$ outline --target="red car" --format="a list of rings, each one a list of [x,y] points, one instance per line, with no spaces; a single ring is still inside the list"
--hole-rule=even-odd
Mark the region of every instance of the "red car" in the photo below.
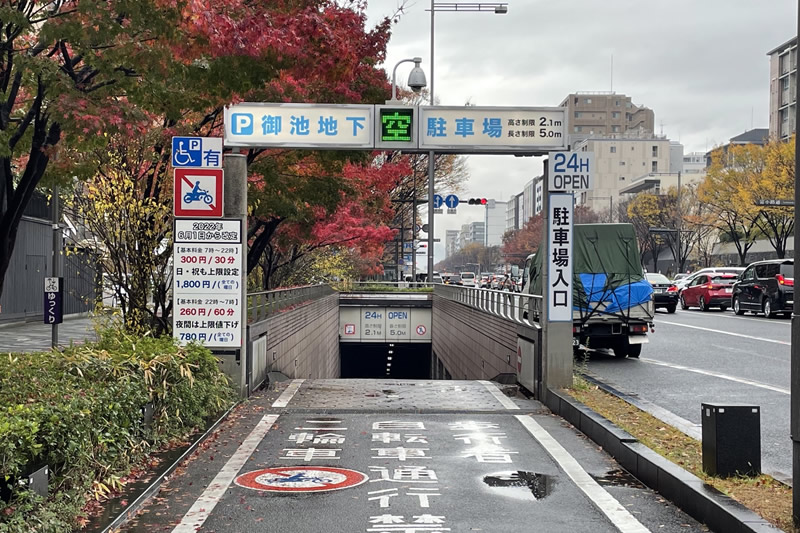
[[[712,307],[718,307],[724,312],[731,304],[732,288],[733,284],[738,278],[737,274],[729,273],[711,273],[697,276],[681,293],[680,300],[682,310],[685,310],[691,307],[699,307],[702,311],[706,311]]]

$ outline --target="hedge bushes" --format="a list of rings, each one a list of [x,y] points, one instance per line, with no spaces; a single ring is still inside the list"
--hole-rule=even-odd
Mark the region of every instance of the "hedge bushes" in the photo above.
[[[201,346],[177,347],[171,338],[135,338],[115,330],[105,330],[97,344],[72,347],[63,352],[0,355],[0,483],[15,487],[10,502],[0,501],[0,533],[28,531],[71,531],[92,487],[125,473],[149,451],[187,433],[232,404],[234,393],[213,355]],[[46,464],[50,467],[50,497],[45,501],[16,486],[13,481]],[[153,420],[149,427],[144,424],[143,409],[147,403],[153,406]]]

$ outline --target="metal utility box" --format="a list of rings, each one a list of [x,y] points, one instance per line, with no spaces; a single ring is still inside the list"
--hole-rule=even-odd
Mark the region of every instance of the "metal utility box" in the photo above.
[[[736,475],[759,475],[761,471],[760,416],[759,405],[702,403],[702,460],[704,472],[710,475],[725,477]]]

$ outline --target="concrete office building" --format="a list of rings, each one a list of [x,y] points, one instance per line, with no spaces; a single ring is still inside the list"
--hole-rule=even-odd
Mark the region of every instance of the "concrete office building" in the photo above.
[[[795,37],[786,42],[767,53],[769,57],[770,70],[769,138],[787,140],[795,132],[795,108],[797,96],[797,38]]]
[[[614,207],[621,199],[621,190],[625,189],[637,178],[646,175],[672,172],[671,163],[680,161],[680,169],[683,164],[683,147],[677,143],[672,143],[665,136],[649,134],[644,136],[632,136],[628,134],[618,138],[602,137],[592,137],[579,142],[572,148],[577,151],[594,151],[596,171],[593,190],[581,192],[577,199],[577,204],[586,205],[598,214],[614,212]],[[616,222],[616,216],[611,218]]]
[[[523,193],[521,192],[510,197],[506,204],[506,231],[511,231],[519,229],[522,227],[522,223]]]
[[[522,217],[520,223],[522,227],[534,215],[535,197],[535,180],[533,179],[528,182],[525,185],[522,192],[523,196]]]
[[[458,249],[462,249],[470,242],[469,239],[469,224],[463,224],[459,232],[458,245]]]
[[[468,225],[468,232],[467,236],[468,240],[468,244],[471,243],[478,243],[483,245],[485,243],[486,233],[486,228],[484,222],[473,222]]]
[[[445,257],[448,257],[454,254],[459,248],[459,238],[460,230],[446,230],[445,243]]]
[[[507,202],[497,201],[493,199],[488,199],[485,208],[484,218],[485,236],[484,245],[488,247],[493,246],[498,246],[502,244],[502,237],[506,230],[506,218]]]
[[[631,102],[631,97],[613,92],[577,92],[567,96],[559,106],[567,108],[568,123],[570,129],[569,133],[572,144],[591,135],[611,137],[617,135],[633,132],[639,135],[654,132],[655,117],[653,110],[643,106],[638,106]]]
[[[534,193],[534,205],[533,212],[534,216],[539,214],[543,210],[544,192],[544,176],[540,176],[535,178]]]
[[[683,159],[683,174],[701,174],[705,175],[707,166],[706,163],[706,152],[691,152],[693,153],[684,154]]]

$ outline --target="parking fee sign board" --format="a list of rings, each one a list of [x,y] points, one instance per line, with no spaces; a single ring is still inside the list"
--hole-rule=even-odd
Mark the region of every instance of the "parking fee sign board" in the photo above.
[[[573,321],[572,304],[572,276],[573,266],[572,262],[573,232],[573,193],[550,193],[549,200],[548,225],[548,253],[547,257],[548,279],[547,309],[549,321],[565,321],[569,322]]]
[[[240,220],[198,220],[180,219],[175,221],[175,239],[173,259],[173,336],[183,345],[193,341],[201,343],[207,347],[234,349],[242,346],[241,331],[242,309],[241,292],[243,261]]]
[[[174,213],[176,217],[195,217],[220,218],[223,214],[223,169],[176,168],[174,176]]]

